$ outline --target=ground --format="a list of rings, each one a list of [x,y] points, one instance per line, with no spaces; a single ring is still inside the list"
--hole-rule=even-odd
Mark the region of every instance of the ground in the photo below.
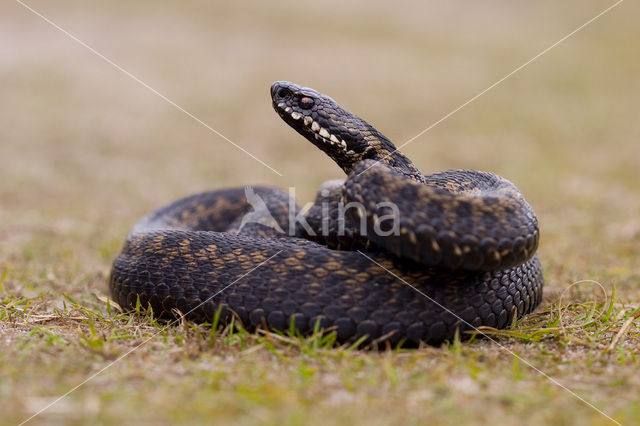
[[[15,424],[28,419],[65,393],[69,394],[29,421],[35,424],[136,423],[153,424],[228,422],[279,424],[328,423],[353,424],[383,423],[628,424],[640,422],[638,359],[640,330],[634,322],[640,304],[640,126],[637,101],[640,90],[638,4],[627,0],[468,104],[464,104],[611,5],[615,1],[413,3],[402,1],[374,7],[370,2],[201,2],[49,2],[34,0],[26,3],[87,45],[80,44],[15,1],[0,5],[0,371],[0,423]],[[295,188],[299,201],[307,203],[324,180],[342,176],[339,167],[290,129],[271,110],[268,89],[273,80],[288,80],[317,88],[367,120],[399,144],[438,123],[402,149],[424,172],[455,168],[493,170],[517,184],[539,216],[542,235],[540,250],[546,281],[544,305],[510,330],[464,343],[410,350],[391,348],[377,352],[337,346],[319,335],[306,339],[229,330],[212,333],[209,327],[188,323],[167,327],[144,315],[123,315],[108,300],[107,280],[111,264],[128,230],[140,216],[171,200],[200,190],[260,183]],[[209,125],[277,171],[272,171],[201,124]]]

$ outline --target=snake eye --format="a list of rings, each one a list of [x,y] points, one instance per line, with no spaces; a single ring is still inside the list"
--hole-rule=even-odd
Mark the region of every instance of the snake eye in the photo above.
[[[302,97],[299,102],[300,107],[307,110],[312,108],[314,104],[314,100],[312,98],[308,97],[304,96],[306,97]]]
[[[276,96],[281,99],[287,97],[291,95],[291,91],[287,88],[283,87],[277,90]]]

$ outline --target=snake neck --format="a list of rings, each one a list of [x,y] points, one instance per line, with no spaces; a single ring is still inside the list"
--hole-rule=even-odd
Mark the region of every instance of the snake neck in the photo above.
[[[422,174],[405,155],[399,152],[391,141],[363,119],[347,111],[331,98],[314,90],[288,82],[281,81],[273,83],[271,90],[273,107],[282,119],[294,129],[331,158],[348,174],[352,171],[355,165],[365,160],[372,160],[382,163],[397,172],[415,180],[422,181]]]

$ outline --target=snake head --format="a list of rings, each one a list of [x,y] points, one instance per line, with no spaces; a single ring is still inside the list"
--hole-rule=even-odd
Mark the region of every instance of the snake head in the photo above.
[[[273,107],[283,120],[308,140],[327,154],[348,174],[355,164],[366,159],[377,159],[381,161],[384,157],[395,156],[395,147],[391,142],[362,119],[346,111],[331,98],[312,89],[284,81],[278,81],[271,86],[271,94]]]

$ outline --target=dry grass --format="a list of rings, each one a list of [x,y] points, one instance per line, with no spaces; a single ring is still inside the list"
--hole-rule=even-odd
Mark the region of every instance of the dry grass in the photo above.
[[[319,336],[303,339],[248,334],[238,329],[212,335],[209,328],[190,323],[164,329],[150,318],[125,316],[105,304],[107,273],[129,227],[143,214],[172,199],[204,189],[260,183],[296,187],[300,201],[309,201],[322,181],[341,175],[337,167],[284,125],[271,110],[267,89],[273,80],[287,79],[319,89],[364,117],[400,144],[611,4],[599,1],[412,4],[397,2],[374,8],[369,2],[265,3],[203,2],[33,2],[41,12],[284,174],[276,175],[12,1],[0,5],[0,259],[0,407],[3,423],[18,423],[138,345],[142,346],[34,419],[33,423],[192,423],[227,422],[280,424],[321,423],[405,423],[608,424],[609,420],[488,339],[436,348],[374,352],[332,348]],[[640,304],[640,128],[637,101],[640,90],[638,4],[628,1],[406,147],[405,152],[425,171],[465,167],[495,171],[517,183],[537,212],[544,233],[540,251],[547,281],[544,305],[512,330],[496,334],[496,341],[624,424],[640,422],[637,308]]]

